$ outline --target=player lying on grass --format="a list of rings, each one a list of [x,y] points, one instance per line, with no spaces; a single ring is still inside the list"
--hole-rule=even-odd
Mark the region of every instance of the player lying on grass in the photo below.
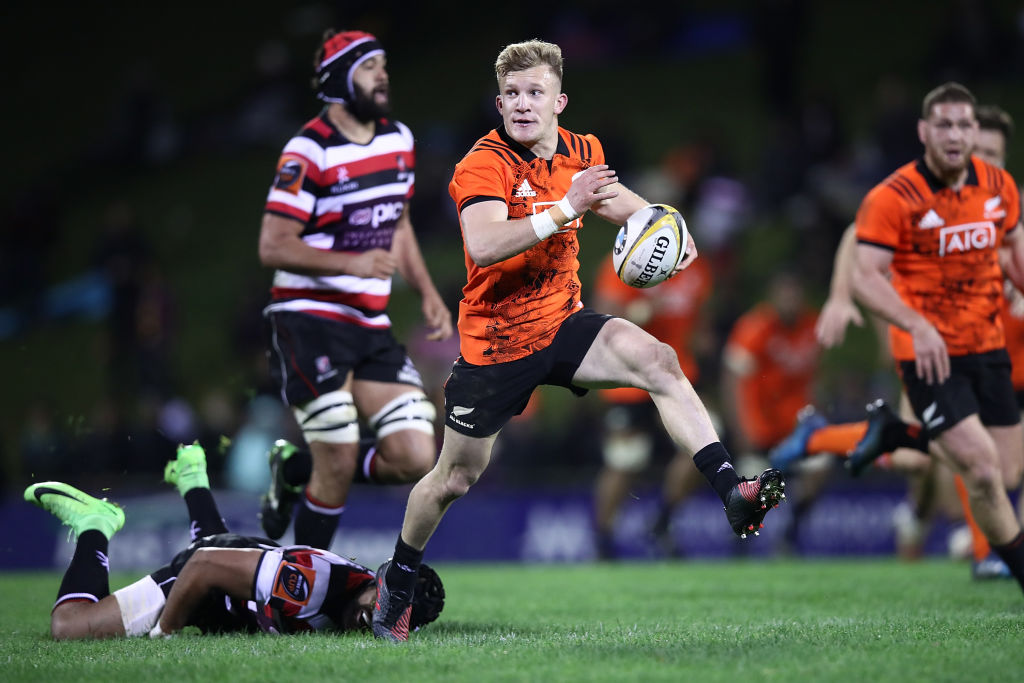
[[[108,540],[125,524],[122,508],[59,482],[36,483],[25,490],[25,498],[55,515],[77,535],[77,548],[62,581],[51,617],[51,632],[55,639],[100,638],[118,636],[166,636],[193,625],[205,633],[248,632],[294,633],[312,631],[368,631],[375,597],[374,573],[367,568],[326,551],[304,546],[282,547],[267,539],[228,533],[208,485],[205,454],[200,445],[180,446],[176,458],[166,465],[165,481],[177,486],[188,507],[193,542],[167,565],[111,595],[109,588]],[[444,588],[435,571],[422,564],[409,623],[411,629],[435,620],[444,607]]]

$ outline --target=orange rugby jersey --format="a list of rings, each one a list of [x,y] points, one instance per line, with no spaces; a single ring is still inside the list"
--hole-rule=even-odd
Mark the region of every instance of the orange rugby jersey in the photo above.
[[[623,283],[617,276],[610,252],[599,267],[598,274],[595,280],[595,294],[603,299],[624,307],[634,302],[646,300],[652,303],[654,313],[642,327],[654,337],[672,347],[677,353],[681,367],[691,383],[696,382],[698,370],[696,360],[690,348],[701,310],[711,293],[712,279],[710,268],[704,259],[698,258],[682,272],[654,287],[648,288],[634,288]],[[632,403],[646,400],[650,397],[646,391],[630,387],[605,389],[600,392],[605,400],[621,403]]]
[[[971,156],[966,183],[958,192],[944,185],[920,159],[901,167],[866,195],[856,216],[857,241],[893,251],[891,283],[903,301],[930,321],[942,335],[952,356],[980,353],[1004,347],[1004,328],[999,314],[1002,295],[1002,276],[998,261],[998,249],[1007,231],[1014,229],[1020,218],[1019,192],[1015,183],[1008,172]],[[914,360],[912,335],[894,326],[890,326],[890,342],[895,360]]]
[[[581,307],[577,231],[583,224],[579,217],[565,226],[556,234],[525,251],[502,262],[486,267],[476,266],[466,252],[467,283],[463,289],[458,325],[462,357],[468,362],[479,365],[512,361],[540,350],[549,345],[563,320]],[[459,214],[474,202],[498,200],[506,203],[509,219],[518,219],[546,210],[563,197],[570,187],[574,174],[591,166],[605,163],[603,149],[597,138],[591,135],[578,135],[559,127],[557,150],[550,161],[537,157],[524,146],[514,140],[500,127],[481,137],[456,167],[448,189]]]
[[[750,374],[741,378],[738,389],[738,416],[748,438],[757,449],[771,448],[792,430],[797,414],[802,407],[812,402],[812,386],[818,366],[820,351],[814,332],[816,314],[809,310],[802,314],[792,326],[785,326],[773,307],[763,302],[736,320],[725,346],[741,348],[754,357],[755,364]]]

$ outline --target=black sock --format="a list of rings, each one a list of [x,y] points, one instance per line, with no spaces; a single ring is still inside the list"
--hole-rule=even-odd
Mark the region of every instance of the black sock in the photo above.
[[[312,469],[312,456],[310,450],[298,449],[286,460],[282,464],[282,474],[285,482],[291,486],[305,486],[310,480]]]
[[[1024,591],[1024,531],[1020,531],[1015,538],[1005,545],[1000,545],[990,544],[992,548],[1006,564],[1011,573],[1018,582]]]
[[[740,480],[732,465],[729,454],[721,442],[714,442],[704,447],[693,456],[694,463],[725,503],[729,493]]]
[[[365,438],[360,440],[359,445],[359,453],[357,457],[357,466],[353,478],[353,483],[376,483],[373,473],[374,467],[374,461],[377,455],[376,444],[375,439]]]
[[[302,497],[297,507],[294,524],[295,543],[321,549],[328,550],[341,515],[344,511],[344,506],[330,507],[311,499],[307,491]]]
[[[184,498],[189,514],[191,522],[190,532],[192,540],[215,534],[224,533],[228,531],[216,505],[211,490],[207,488],[197,487],[191,489],[185,493]]]
[[[928,454],[929,438],[925,430],[919,425],[906,423],[902,421],[896,421],[884,427],[881,442],[883,452],[890,452],[901,447],[914,449]]]
[[[403,541],[400,535],[395,545],[395,551],[385,577],[388,588],[392,592],[401,592],[411,597],[414,591],[419,569],[423,556],[423,551],[414,548]]]
[[[56,604],[72,600],[85,600],[97,602],[110,594],[109,583],[108,538],[99,530],[87,530],[79,536],[76,549],[70,564],[64,575],[58,594]]]

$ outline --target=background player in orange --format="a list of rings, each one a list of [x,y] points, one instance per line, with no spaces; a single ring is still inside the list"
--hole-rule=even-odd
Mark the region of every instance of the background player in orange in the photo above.
[[[562,90],[562,58],[559,46],[535,40],[505,46],[495,64],[501,125],[479,139],[456,167],[449,189],[459,214],[466,257],[467,279],[459,314],[461,353],[445,386],[446,422],[444,439],[437,465],[413,487],[394,555],[377,573],[378,596],[373,615],[373,634],[394,642],[407,640],[411,586],[427,543],[450,505],[468,492],[487,467],[496,436],[512,416],[521,411],[538,385],[563,386],[578,394],[590,388],[633,386],[649,391],[674,442],[689,454],[723,501],[730,525],[739,536],[756,531],[768,509],[781,499],[783,482],[778,471],[767,470],[754,480],[739,479],[701,401],[680,368],[674,350],[628,321],[583,308],[577,258],[580,217],[590,210],[615,226],[649,203],[619,183],[596,136],[576,134],[558,125],[569,98]],[[695,259],[696,250],[688,248],[683,267]]]
[[[267,200],[258,242],[261,264],[275,269],[270,301],[264,310],[270,370],[283,402],[290,407],[312,452],[312,464],[299,468],[295,449],[285,442],[271,451],[271,483],[260,512],[264,530],[279,539],[290,521],[292,505],[300,498],[295,523],[295,542],[328,549],[354,479],[379,483],[413,482],[430,469],[435,459],[434,406],[423,390],[422,379],[403,346],[395,339],[387,311],[393,273],[397,271],[421,297],[421,308],[431,339],[444,340],[453,335],[451,316],[425,265],[410,217],[409,202],[414,190],[414,140],[410,129],[390,117],[390,89],[384,49],[374,36],[363,31],[327,31],[314,57],[316,97],[325,103],[324,109],[285,144]],[[299,489],[286,483],[286,470],[303,470],[309,483]],[[360,453],[360,420],[371,432],[376,444]]]
[[[712,273],[705,260],[698,259],[682,272],[654,288],[635,288],[622,283],[612,263],[612,255],[608,254],[597,270],[593,309],[629,320],[675,350],[683,372],[694,386],[698,386],[698,364],[692,349],[700,331],[702,320],[701,312],[711,293]],[[597,477],[594,493],[595,523],[599,558],[610,559],[616,555],[613,530],[619,510],[636,478],[648,465],[658,447],[672,447],[649,394],[640,388],[601,389],[600,396],[607,404],[604,417],[603,466]],[[689,454],[678,450],[665,467],[658,511],[651,528],[652,535],[662,553],[673,557],[680,553],[670,529],[671,516],[676,507],[702,484],[702,478]]]
[[[924,158],[901,167],[868,194],[857,213],[857,248],[853,280],[856,299],[890,323],[890,343],[906,394],[929,439],[929,453],[946,460],[964,479],[973,516],[991,545],[1024,589],[1024,534],[1006,492],[1006,485],[1017,485],[1024,470],[1024,433],[1015,400],[1000,310],[1003,293],[1000,247],[1009,247],[1002,267],[1018,286],[1024,283],[1024,229],[1020,228],[1020,196],[1013,178],[1004,170],[972,156],[978,128],[973,94],[959,83],[947,83],[931,91],[924,99],[917,133],[924,147]]]
[[[781,270],[771,278],[766,299],[739,317],[733,325],[723,351],[722,404],[734,449],[741,454],[761,458],[790,431],[800,409],[812,401],[814,380],[819,366],[820,350],[814,335],[816,312],[806,305],[804,285],[793,271]],[[799,532],[798,525],[814,497],[798,491],[793,506],[793,523],[786,531],[792,545]],[[812,490],[817,482],[815,475],[809,475],[800,489]]]
[[[870,446],[889,454],[888,466],[910,477],[910,510],[901,509],[896,523],[897,546],[904,557],[918,557],[930,520],[939,507],[951,518],[964,515],[970,529],[973,542],[972,576],[976,578],[1010,577],[1009,569],[991,549],[970,513],[966,490],[960,477],[927,455],[927,438],[923,435],[905,394],[901,391],[898,422],[885,407],[876,403],[870,407],[877,437]],[[859,444],[867,431],[868,422],[825,425],[823,416],[810,412],[804,414],[796,428],[772,453],[772,466],[785,470],[796,460],[810,455],[829,453],[845,456]],[[863,319],[852,297],[852,270],[856,248],[855,223],[844,232],[836,257],[829,295],[817,324],[818,339],[826,349],[842,342],[849,324],[863,325]],[[973,155],[1001,169],[1005,166],[1007,145],[1013,130],[1013,119],[999,107],[988,105],[977,108],[978,129]],[[1015,291],[1007,279],[1001,319],[1006,329],[1006,346],[1012,361],[1014,387],[1018,394],[1018,403],[1024,408],[1024,311],[1014,311],[1010,302],[1020,300],[1010,296]],[[882,338],[887,325],[875,316],[870,317]],[[865,443],[861,448],[863,453],[869,453]],[[1024,511],[1024,504],[1018,503],[1018,511]],[[882,352],[889,356],[887,345]]]

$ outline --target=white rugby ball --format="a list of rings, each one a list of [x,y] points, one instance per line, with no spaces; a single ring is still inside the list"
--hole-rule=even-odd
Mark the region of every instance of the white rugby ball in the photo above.
[[[638,288],[652,287],[664,281],[680,263],[685,252],[689,237],[685,222],[680,214],[673,207],[663,204],[653,204],[642,208],[630,216],[617,234],[613,248],[613,264],[619,278],[627,285]]]

